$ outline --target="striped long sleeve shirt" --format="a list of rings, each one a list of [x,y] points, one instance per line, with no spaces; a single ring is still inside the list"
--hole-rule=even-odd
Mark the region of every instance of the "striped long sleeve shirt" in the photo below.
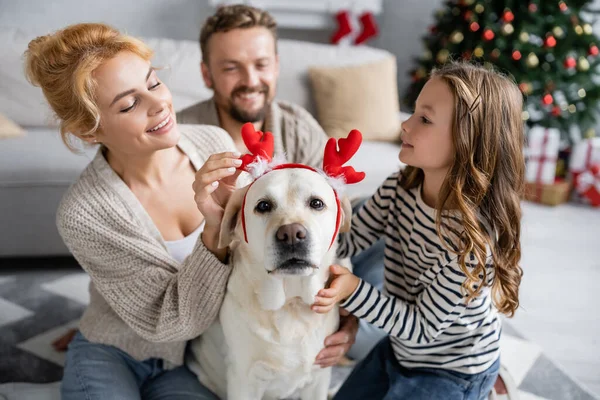
[[[351,313],[386,331],[389,335],[398,363],[407,368],[437,368],[472,374],[483,372],[494,363],[499,356],[499,342],[501,331],[501,321],[492,303],[490,287],[494,274],[490,256],[487,261],[488,286],[483,287],[480,295],[468,302],[468,297],[462,286],[466,278],[459,265],[456,255],[443,245],[436,231],[436,210],[426,205],[421,198],[420,186],[407,191],[399,185],[400,171],[389,177],[378,190],[353,217],[351,231],[340,235],[340,245],[337,252],[340,257],[352,256],[369,247],[382,237],[385,241],[385,255],[384,288],[383,293],[361,279],[356,291],[340,305]],[[457,220],[453,219],[448,225],[458,228]]]

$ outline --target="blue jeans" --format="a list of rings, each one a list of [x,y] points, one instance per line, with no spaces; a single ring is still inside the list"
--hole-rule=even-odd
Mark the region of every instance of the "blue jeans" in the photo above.
[[[429,368],[422,368],[408,369],[401,366],[395,357],[389,338],[387,337],[380,341],[367,357],[357,365],[337,393],[333,400],[351,400],[355,399],[384,400],[406,399],[415,400],[478,400],[487,399],[497,377],[500,365],[499,359],[487,370],[479,374],[471,375],[445,370]]]
[[[381,291],[383,289],[384,273],[384,254],[385,244],[383,239],[379,239],[375,244],[351,259],[354,274],[372,285]],[[376,344],[382,339],[387,336],[386,332],[376,327],[359,318],[359,329],[356,337],[355,342],[346,355],[355,360],[361,360],[365,358]],[[363,205],[367,198],[365,198],[353,207],[353,214],[356,214],[359,208]]]
[[[62,400],[142,400],[218,400],[218,397],[200,383],[195,375],[184,366],[169,370],[164,370],[162,360],[156,359],[150,359],[143,361],[137,361],[116,347],[89,342],[79,331],[68,347],[61,391]]]

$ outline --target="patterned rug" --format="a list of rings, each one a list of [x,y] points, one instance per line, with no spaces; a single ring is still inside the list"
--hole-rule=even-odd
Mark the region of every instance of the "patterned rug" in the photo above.
[[[49,258],[44,259],[0,259],[0,399],[17,400],[60,399],[57,382],[61,380],[65,354],[53,350],[51,342],[76,325],[89,299],[87,288],[89,279],[72,258]],[[526,340],[505,321],[502,342],[502,363],[508,370],[517,387],[520,400],[588,400],[597,398],[583,388],[543,354],[539,346]],[[351,369],[335,367],[332,386],[337,387],[345,378]]]

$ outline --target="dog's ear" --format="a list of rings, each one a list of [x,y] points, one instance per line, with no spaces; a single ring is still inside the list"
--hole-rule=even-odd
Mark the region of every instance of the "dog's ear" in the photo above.
[[[226,206],[221,224],[219,239],[219,248],[224,248],[229,246],[233,240],[233,235],[237,224],[239,212],[242,206],[243,200],[248,190],[249,186],[236,190],[231,196]]]
[[[341,201],[342,215],[342,219],[339,232],[342,233],[350,231],[352,215],[352,206],[350,201],[348,197],[344,195]]]

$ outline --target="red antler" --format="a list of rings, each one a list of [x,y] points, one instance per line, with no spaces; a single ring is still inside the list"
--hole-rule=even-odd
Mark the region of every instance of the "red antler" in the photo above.
[[[255,131],[254,125],[249,122],[242,126],[241,133],[244,142],[251,154],[246,154],[241,157],[242,161],[242,165],[237,168],[247,171],[247,165],[255,161],[259,158],[262,158],[268,161],[271,161],[274,151],[274,139],[272,133],[270,132]]]
[[[336,138],[330,138],[326,145],[324,155],[323,168],[326,174],[333,177],[340,177],[344,179],[347,184],[357,183],[363,180],[365,176],[365,172],[356,172],[353,167],[349,166],[344,167],[343,164],[350,160],[360,147],[362,140],[362,135],[360,131],[356,130],[352,130],[349,134],[347,138],[340,138],[336,144]],[[339,145],[339,151],[336,150]]]

